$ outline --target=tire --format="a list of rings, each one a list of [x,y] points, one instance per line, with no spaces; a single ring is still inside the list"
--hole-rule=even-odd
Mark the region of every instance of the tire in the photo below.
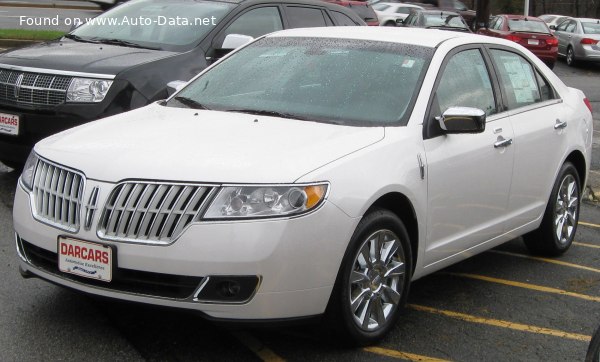
[[[580,180],[577,170],[571,162],[566,162],[562,166],[553,187],[540,227],[536,230],[524,236],[524,240],[527,247],[531,253],[552,256],[557,256],[562,254],[568,250],[572,243],[576,232],[579,215],[581,197]]]
[[[392,329],[405,306],[409,290],[413,262],[408,234],[402,221],[389,210],[377,209],[366,215],[358,225],[352,237],[341,265],[328,307],[327,314],[345,344],[356,345],[367,345],[376,342]]]
[[[570,45],[567,50],[566,57],[566,62],[568,66],[574,66],[576,65],[576,61],[574,51],[572,47]]]
[[[600,327],[598,327],[595,331],[593,335],[590,343],[588,347],[587,353],[585,358],[585,362],[600,362]]]
[[[396,23],[392,21],[389,21],[385,23],[384,26],[390,26],[395,27],[396,25]]]

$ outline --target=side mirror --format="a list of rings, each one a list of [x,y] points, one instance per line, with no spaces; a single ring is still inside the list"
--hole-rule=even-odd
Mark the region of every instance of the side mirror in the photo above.
[[[228,34],[225,38],[221,47],[221,49],[226,50],[232,50],[244,45],[248,43],[253,40],[254,40],[254,38],[250,36],[238,34]]]
[[[448,134],[459,133],[480,133],[485,130],[486,116],[485,112],[480,109],[468,107],[450,107],[440,116],[435,119],[439,121],[440,126],[444,132]]]
[[[552,30],[557,30],[557,29],[556,25],[551,25],[548,27]]]
[[[187,84],[187,82],[179,80],[175,80],[168,83],[167,84],[167,91],[169,96],[170,96],[178,91],[182,88]]]

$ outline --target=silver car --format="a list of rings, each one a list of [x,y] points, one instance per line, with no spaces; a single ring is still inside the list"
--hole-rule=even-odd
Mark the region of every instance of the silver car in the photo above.
[[[573,66],[579,61],[600,61],[600,47],[598,43],[600,40],[600,19],[582,18],[569,18],[560,24],[556,30],[555,35],[559,39],[558,50],[559,56],[564,56],[568,65]]]

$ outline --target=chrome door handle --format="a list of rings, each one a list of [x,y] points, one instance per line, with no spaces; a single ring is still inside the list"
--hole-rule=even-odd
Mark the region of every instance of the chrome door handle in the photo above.
[[[554,125],[554,129],[558,130],[559,129],[563,129],[567,127],[567,121],[565,121],[561,122],[558,118],[556,121],[556,124]]]
[[[513,141],[513,139],[502,139],[495,143],[494,144],[494,148],[508,147],[508,146],[512,145]]]

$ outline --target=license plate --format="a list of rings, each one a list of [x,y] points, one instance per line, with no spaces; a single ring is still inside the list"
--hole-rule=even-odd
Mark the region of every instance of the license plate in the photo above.
[[[17,136],[19,132],[20,117],[17,115],[4,113],[0,113],[0,133],[12,135]]]
[[[539,40],[535,39],[528,39],[528,44],[531,45],[539,45]]]
[[[98,280],[108,282],[112,281],[113,250],[108,246],[66,237],[59,237],[58,242],[58,262],[60,271],[84,277]]]

